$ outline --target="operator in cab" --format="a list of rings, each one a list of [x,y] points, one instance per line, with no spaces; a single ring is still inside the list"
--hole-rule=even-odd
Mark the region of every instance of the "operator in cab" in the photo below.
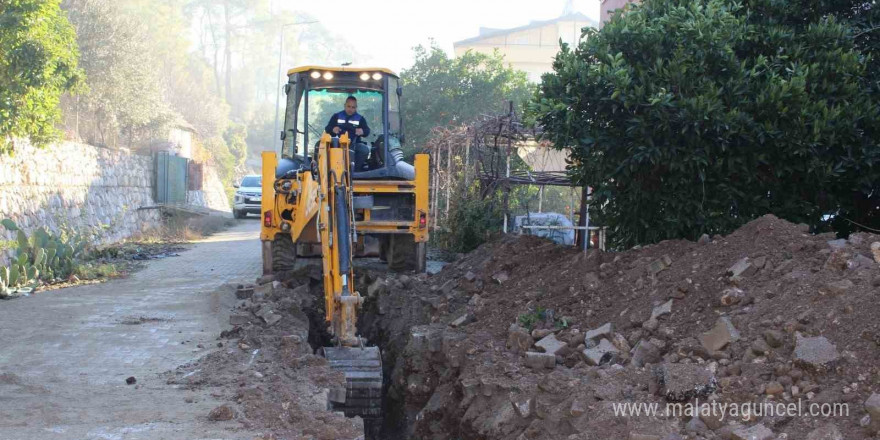
[[[326,132],[334,136],[340,136],[343,132],[348,133],[354,153],[354,168],[353,172],[358,172],[363,171],[370,153],[370,149],[366,144],[362,142],[361,137],[369,136],[370,130],[366,119],[357,112],[357,99],[353,96],[348,96],[345,102],[345,106],[343,111],[333,114],[325,128]]]

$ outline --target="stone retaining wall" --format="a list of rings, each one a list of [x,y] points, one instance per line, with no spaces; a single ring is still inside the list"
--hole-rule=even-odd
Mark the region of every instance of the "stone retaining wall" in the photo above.
[[[153,197],[154,161],[151,156],[134,154],[124,150],[113,150],[72,142],[58,143],[42,149],[31,146],[27,141],[17,139],[14,156],[0,156],[0,219],[10,218],[28,233],[42,225],[56,232],[67,226],[78,231],[95,233],[100,245],[117,242],[160,225],[160,215]],[[192,200],[192,204],[229,212],[228,199],[216,196],[223,193],[223,186],[214,170],[206,167],[203,195]],[[15,235],[0,226],[0,264],[5,264],[10,240],[15,240]]]

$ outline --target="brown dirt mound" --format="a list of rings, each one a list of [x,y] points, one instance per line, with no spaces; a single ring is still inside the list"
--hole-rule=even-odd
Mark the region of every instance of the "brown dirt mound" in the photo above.
[[[534,237],[505,237],[485,245],[426,279],[371,274],[383,288],[374,288],[363,330],[388,352],[390,409],[401,416],[385,431],[418,438],[687,438],[738,438],[734,431],[767,429],[777,436],[800,438],[831,421],[846,439],[874,438],[865,424],[863,402],[880,389],[880,303],[877,296],[880,271],[869,246],[880,237],[861,233],[836,242],[831,234],[809,235],[805,228],[768,215],[753,221],[728,236],[695,242],[669,241],[621,252],[577,251]],[[849,415],[835,418],[766,415],[697,421],[686,417],[618,417],[613,414],[612,402],[665,402],[670,395],[730,402],[838,403],[848,405]],[[601,341],[584,339],[584,333],[611,322],[613,331],[604,337],[620,352],[593,364],[583,351]],[[538,355],[527,355],[514,349],[525,333],[524,349],[538,353],[536,342],[550,333],[561,342],[555,363]],[[672,390],[679,382],[712,380],[691,390]],[[740,336],[723,345],[729,332],[722,322],[728,322]],[[824,365],[810,356],[829,356]],[[671,312],[662,311],[670,300]]]

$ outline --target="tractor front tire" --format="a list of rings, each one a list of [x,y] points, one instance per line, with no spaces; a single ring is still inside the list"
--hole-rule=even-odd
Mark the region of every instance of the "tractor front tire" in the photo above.
[[[272,243],[272,273],[277,275],[294,270],[296,265],[297,252],[296,245],[291,239],[290,234],[282,234],[278,233]]]

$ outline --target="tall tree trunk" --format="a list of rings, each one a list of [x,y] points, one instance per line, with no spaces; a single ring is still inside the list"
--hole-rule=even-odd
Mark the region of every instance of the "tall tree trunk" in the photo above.
[[[205,10],[208,20],[209,27],[211,34],[213,46],[213,62],[212,66],[214,71],[216,94],[222,97],[222,92],[220,80],[219,63],[218,57],[219,55],[219,45],[217,39],[216,32],[214,28],[210,6],[208,5]]]
[[[230,9],[229,0],[224,0],[224,7],[225,29],[225,63],[226,67],[225,78],[225,97],[227,102],[231,102],[232,98],[231,93],[232,64],[231,49],[231,44],[232,34],[230,16]]]

